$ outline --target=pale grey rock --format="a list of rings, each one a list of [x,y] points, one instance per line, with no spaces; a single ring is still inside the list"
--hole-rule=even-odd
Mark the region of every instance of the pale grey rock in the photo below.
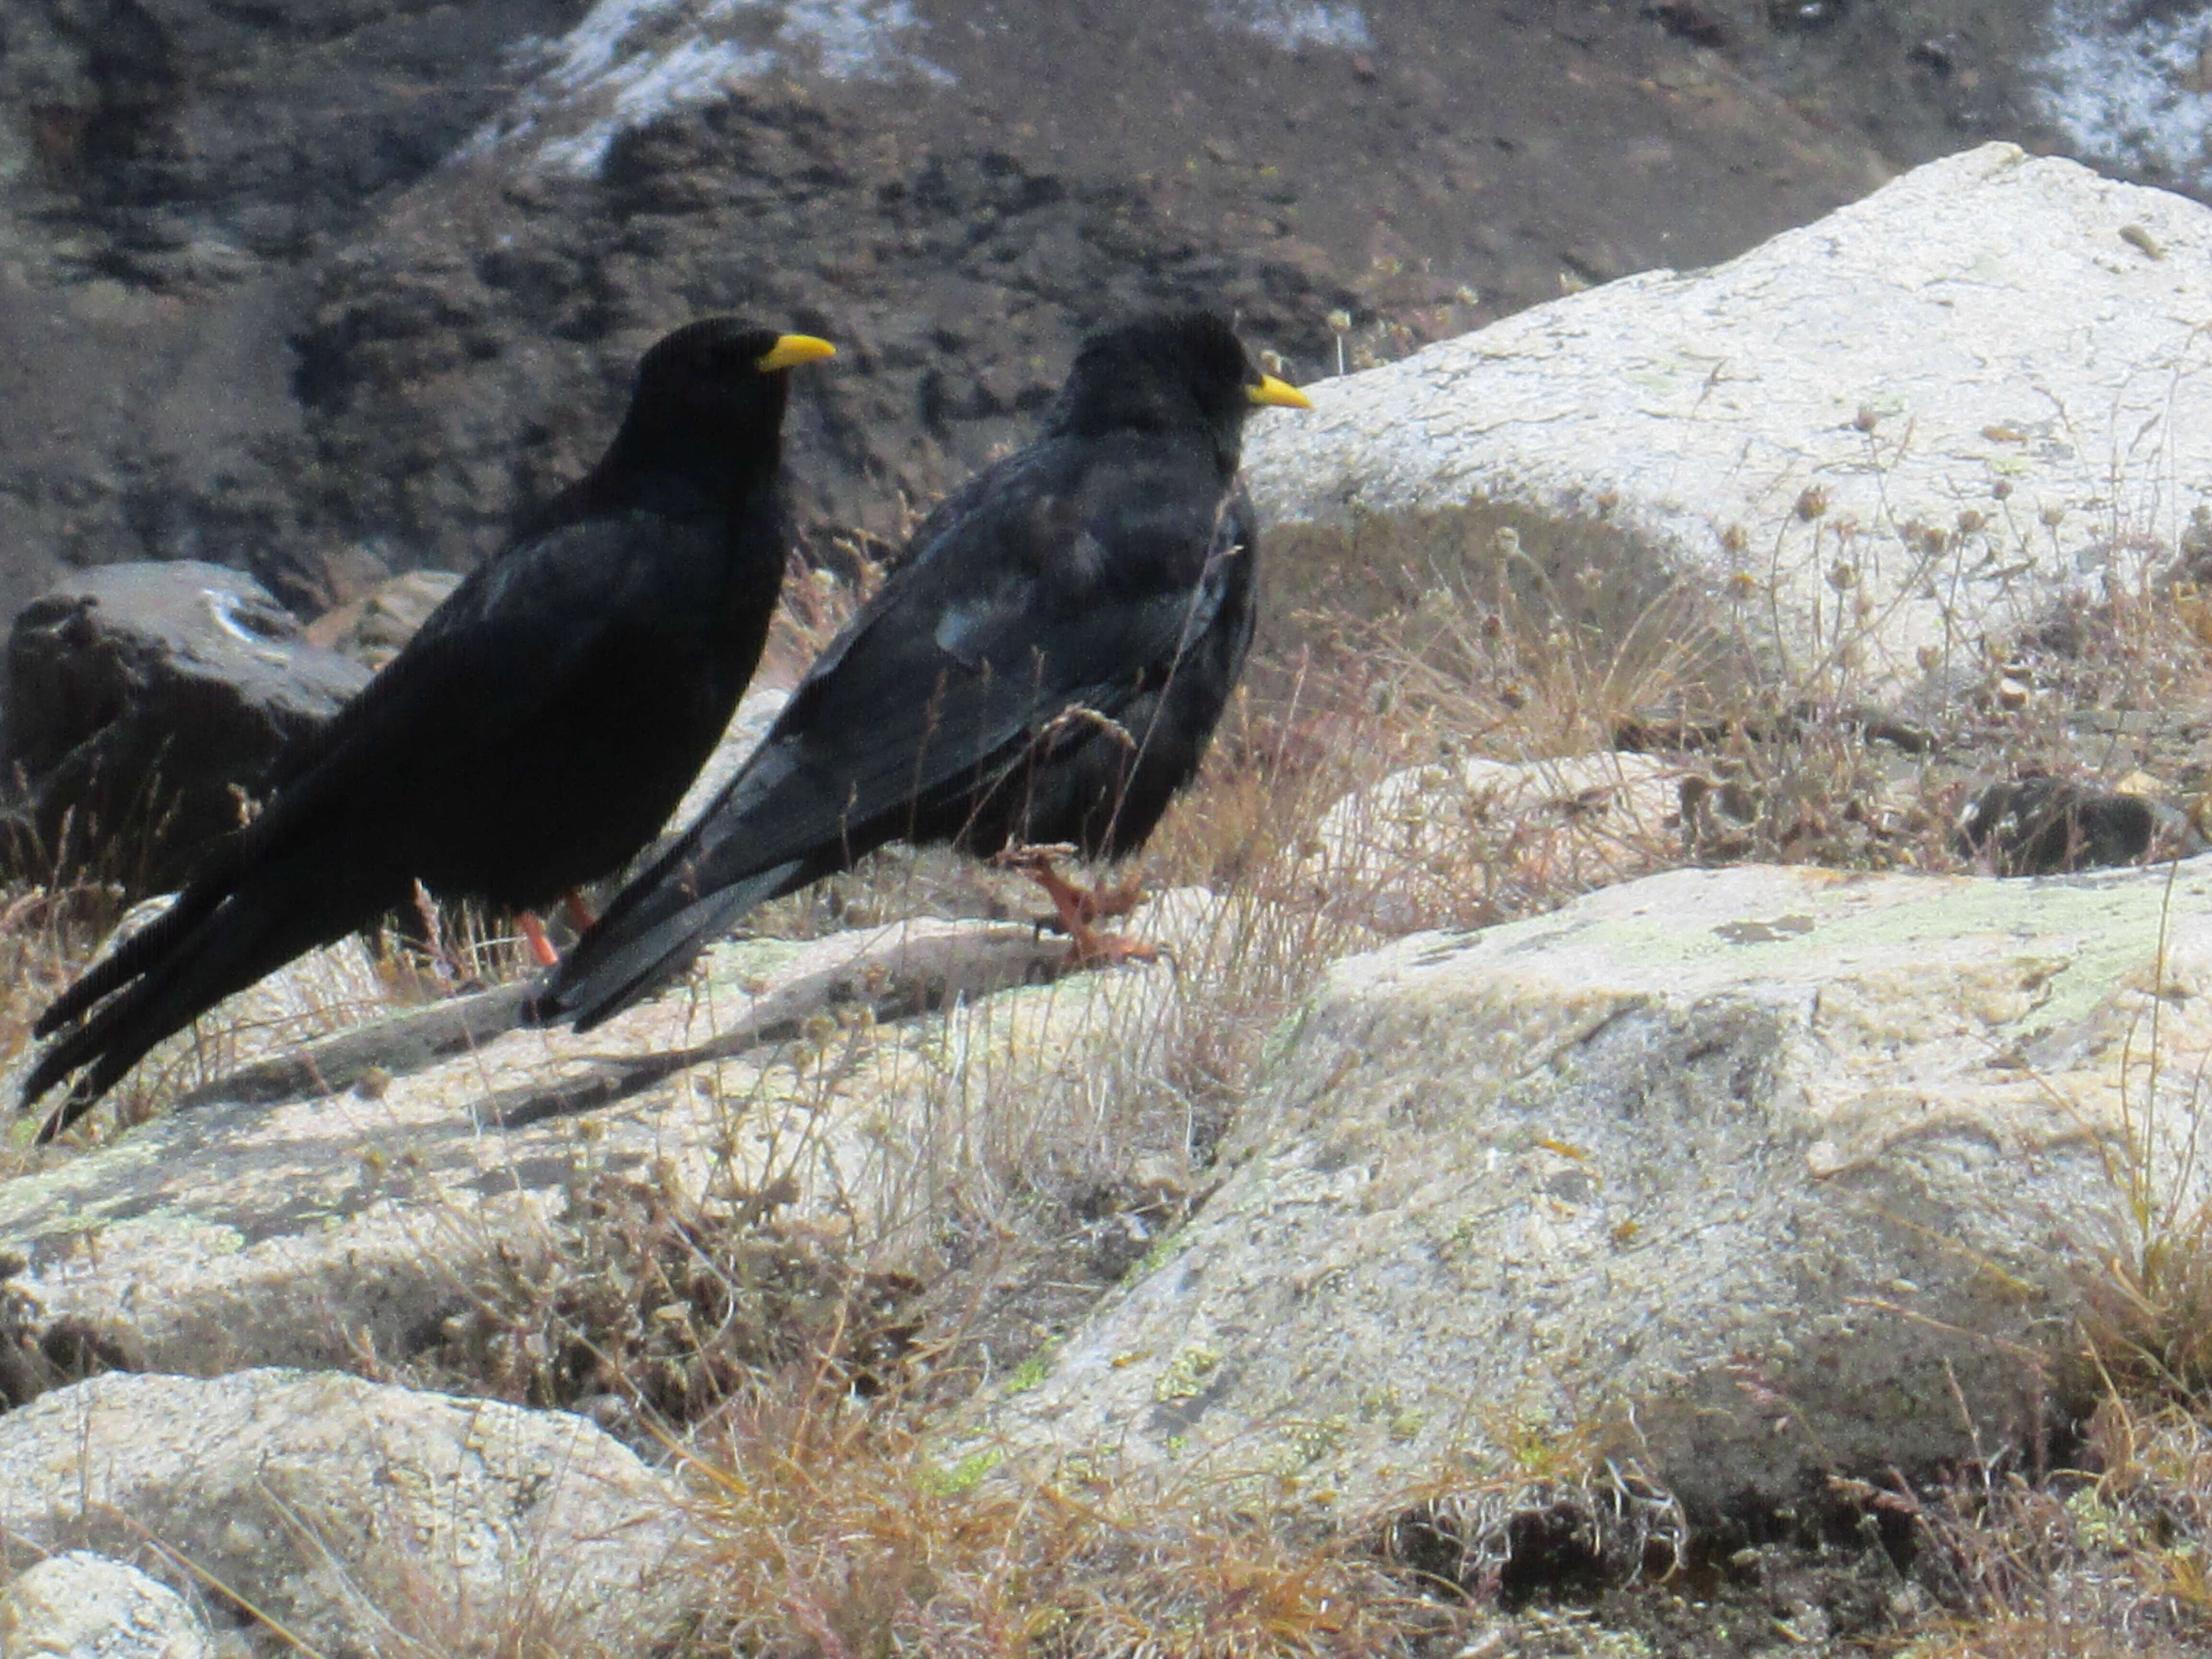
[[[68,1550],[35,1563],[0,1590],[0,1659],[207,1659],[216,1651],[210,1632],[186,1601],[172,1589],[132,1566],[88,1550]]]
[[[1103,1079],[1152,1066],[1176,1026],[1184,981],[1170,962],[1065,976],[1066,942],[1022,925],[921,921],[799,943],[762,939],[720,946],[693,981],[588,1034],[515,1029],[527,987],[504,988],[279,1054],[213,1083],[104,1147],[0,1183],[0,1244],[27,1260],[10,1287],[35,1299],[41,1317],[86,1319],[162,1369],[205,1374],[253,1364],[356,1366],[366,1354],[400,1362],[422,1351],[480,1285],[554,1249],[574,1192],[600,1176],[648,1178],[688,1194],[787,1190],[797,1214],[835,1218],[884,1253],[926,1247],[945,1182],[994,1191],[1019,1178],[1024,1157],[1108,1160],[1121,1155],[1118,1120],[1098,1110]],[[1163,896],[1133,926],[1171,949],[1190,981],[1265,922],[1264,913],[1188,891]]]
[[[583,1418],[380,1385],[333,1374],[257,1369],[206,1381],[161,1375],[105,1376],[51,1394],[0,1419],[0,1544],[11,1553],[83,1546],[119,1553],[159,1551],[181,1580],[204,1574],[329,1656],[382,1654],[404,1638],[455,1656],[494,1653],[520,1628],[544,1640],[650,1647],[680,1612],[673,1567],[683,1534],[678,1492]]]
[[[2027,882],[1759,867],[1677,872],[1599,891],[1557,913],[1474,933],[1421,933],[1340,963],[1275,1042],[1270,1075],[1224,1146],[1224,1182],[1146,1275],[1103,1304],[1056,1356],[1049,1376],[991,1408],[984,1431],[1023,1464],[1102,1463],[1226,1497],[1240,1477],[1295,1488],[1358,1514],[1422,1492],[1510,1486],[1528,1443],[1641,1468],[1707,1518],[1740,1498],[1786,1505],[1836,1468],[1875,1475],[1978,1455],[2027,1434],[2069,1385],[2082,1287],[2160,1229],[2185,1229],[2208,1194],[2201,1079],[2212,1055],[2212,859],[2178,866]]]
[[[1319,898],[1358,904],[1362,923],[1395,933],[1462,915],[1486,880],[1528,880],[1551,890],[1581,890],[1650,872],[1680,860],[1680,764],[1639,753],[1608,751],[1516,763],[1471,757],[1407,769],[1340,800],[1323,815],[1299,872],[1301,884]]]
[[[2134,584],[2147,558],[2169,552],[2212,483],[2211,208],[1996,143],[1916,169],[1857,203],[1701,272],[1647,271],[1534,308],[1385,368],[1309,386],[1315,414],[1254,422],[1245,457],[1262,520],[1344,538],[1347,567],[1382,557],[1425,589],[1427,559],[1507,569],[1624,640],[1638,622],[1674,647],[1748,651],[1769,671],[1892,688],[1973,656],[2072,590]],[[1650,609],[1675,586],[1687,605],[1655,629]]]

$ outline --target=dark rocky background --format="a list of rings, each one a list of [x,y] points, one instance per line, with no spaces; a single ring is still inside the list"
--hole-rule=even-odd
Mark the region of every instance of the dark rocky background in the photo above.
[[[343,601],[395,569],[465,566],[489,548],[515,504],[585,465],[609,430],[637,350],[679,319],[729,308],[831,335],[845,349],[834,372],[803,377],[792,427],[806,518],[825,547],[839,528],[895,534],[905,502],[928,497],[1021,431],[1084,328],[1121,306],[1161,299],[1221,303],[1298,379],[1375,359],[1632,270],[1712,262],[1863,194],[1897,168],[1993,137],[2069,148],[2046,59],[2081,23],[2066,0],[1129,0],[1110,6],[914,0],[12,0],[0,12],[0,611],[11,615],[65,568],[129,559],[198,557],[246,568],[303,614]],[[2182,28],[2197,7],[2111,7],[2096,29]],[[2138,173],[2166,164],[2120,146]]]

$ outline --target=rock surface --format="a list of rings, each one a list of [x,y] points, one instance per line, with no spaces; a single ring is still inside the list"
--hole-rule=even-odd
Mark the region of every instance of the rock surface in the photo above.
[[[1606,885],[1679,861],[1682,845],[1679,763],[1638,753],[1609,752],[1516,763],[1471,757],[1407,769],[1338,801],[1322,817],[1299,878],[1316,895],[1357,896],[1361,909],[1355,921],[1384,932],[1401,932],[1467,912],[1470,883],[1573,891]]]
[[[2212,349],[2200,327],[2212,301],[2212,210],[2176,195],[2109,181],[2074,163],[1996,143],[1919,168],[1863,200],[1707,271],[1646,273],[1545,305],[1392,365],[1315,387],[1316,414],[1256,428],[1246,449],[1255,498],[1267,520],[1316,527],[1295,559],[1374,592],[1418,593],[1438,580],[1486,586],[1495,567],[1620,643],[1669,595],[1680,612],[1662,635],[1723,657],[1744,648],[1791,682],[1895,686],[1967,662],[2070,592],[2129,591],[2150,558],[2171,554],[2212,473]]]
[[[392,579],[368,593],[323,614],[301,630],[309,643],[341,653],[374,672],[395,656],[434,609],[459,586],[462,579],[456,572],[416,569]]]
[[[210,1633],[186,1601],[172,1589],[134,1568],[90,1551],[68,1550],[33,1565],[0,1591],[0,1659],[204,1659],[215,1650]]]
[[[1080,1148],[1100,1069],[1145,1065],[1174,1018],[1179,979],[1168,963],[1054,979],[1065,964],[1066,942],[1016,925],[920,921],[800,945],[761,939],[713,952],[697,995],[672,993],[588,1035],[514,1030],[526,985],[434,1006],[233,1073],[95,1153],[62,1158],[0,1186],[0,1243],[28,1261],[9,1287],[33,1298],[44,1318],[84,1320],[156,1368],[208,1374],[244,1364],[353,1365],[367,1355],[398,1363],[433,1344],[483,1278],[550,1248],[550,1231],[594,1176],[635,1175],[697,1196],[774,1192],[799,1216],[836,1215],[886,1257],[918,1246],[942,1183],[1003,1181],[1023,1147]],[[1176,895],[1140,913],[1139,930],[1175,948],[1189,972],[1234,942],[1238,918],[1194,895]]]
[[[1558,913],[1471,934],[1420,934],[1339,963],[1278,1042],[1269,1079],[1232,1130],[1223,1184],[1146,1276],[1109,1300],[1064,1346],[1042,1383],[999,1402],[988,1430],[1028,1461],[1108,1460],[1139,1474],[1288,1480],[1361,1513],[1413,1492],[1511,1478],[1518,1446],[1632,1461],[1706,1518],[1743,1500],[1788,1506],[1830,1470],[1922,1469],[2028,1433],[2069,1389],[2069,1323],[2099,1264],[2144,1246],[2128,1218],[2130,1177],[2162,1225],[2193,1213],[2207,1187],[2197,1082],[2212,1048],[2212,860],[2163,870],[2020,882],[1753,867],[1668,873],[1589,896]]]
[[[73,867],[88,865],[144,893],[177,885],[206,842],[238,825],[242,808],[286,742],[325,721],[369,677],[361,665],[301,639],[297,623],[254,580],[222,566],[184,561],[111,566],[60,584],[20,614],[9,635],[6,664],[4,761],[28,788],[15,855],[18,868],[44,876],[59,856]]]
[[[256,1369],[209,1381],[155,1375],[102,1376],[58,1391],[0,1419],[0,1562],[72,1547],[159,1557],[179,1584],[204,1575],[325,1654],[390,1652],[395,1635],[453,1655],[494,1655],[521,1629],[550,1642],[627,1644],[641,1650],[667,1632],[678,1609],[665,1576],[682,1539],[678,1493],[627,1450],[581,1418],[368,1383],[349,1376]]]

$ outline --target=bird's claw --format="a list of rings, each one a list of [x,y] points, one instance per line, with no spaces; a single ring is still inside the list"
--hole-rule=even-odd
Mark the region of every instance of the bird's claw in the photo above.
[[[1000,866],[1018,870],[1038,884],[1054,904],[1060,929],[1072,940],[1068,964],[1072,968],[1114,965],[1132,962],[1151,963],[1161,959],[1156,946],[1119,935],[1097,933],[1092,925],[1100,920],[1129,915],[1146,897],[1139,876],[1110,889],[1085,888],[1070,882],[1054,867],[1054,859],[1073,855],[1076,849],[1065,844],[1022,845],[1003,848],[994,860]]]
[[[1103,968],[1133,963],[1154,963],[1164,959],[1175,969],[1174,957],[1153,944],[1125,935],[1096,933],[1087,928],[1072,939],[1068,961],[1070,969]]]

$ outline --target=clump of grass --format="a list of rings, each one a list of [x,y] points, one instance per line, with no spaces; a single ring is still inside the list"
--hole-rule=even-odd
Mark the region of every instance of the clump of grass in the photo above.
[[[416,1377],[542,1407],[584,1409],[643,1443],[690,1429],[793,1365],[864,1395],[878,1392],[898,1375],[917,1331],[908,1309],[918,1285],[907,1275],[860,1268],[837,1229],[781,1217],[798,1189],[787,1181],[765,1191],[693,1199],[669,1185],[599,1172],[577,1176],[567,1214],[541,1259],[508,1258],[407,1367]]]
[[[980,1458],[947,1468],[934,1462],[927,1433],[896,1403],[857,1410],[842,1391],[799,1377],[782,1392],[751,1401],[694,1454],[706,1577],[715,1595],[695,1651],[775,1652],[805,1659],[927,1652],[933,1659],[1087,1659],[1144,1654],[1205,1659],[1413,1653],[1419,1637],[1445,1622],[1432,1606],[1408,1595],[1358,1548],[1273,1516],[1212,1510],[1192,1496],[1133,1498],[1100,1482],[1014,1484]]]
[[[1899,1648],[1914,1659],[2055,1655],[2085,1659],[2122,1654],[2201,1654],[2212,1636],[2212,1435],[2201,1413],[2172,1407],[2143,1413],[2115,1395],[2100,1405],[2089,1424],[2080,1468],[2033,1479],[2000,1457],[1968,1465],[1945,1480],[1917,1491],[1898,1479],[1884,1489],[1850,1483],[1857,1498],[1909,1527],[1914,1582],[1932,1595],[1937,1608]]]

